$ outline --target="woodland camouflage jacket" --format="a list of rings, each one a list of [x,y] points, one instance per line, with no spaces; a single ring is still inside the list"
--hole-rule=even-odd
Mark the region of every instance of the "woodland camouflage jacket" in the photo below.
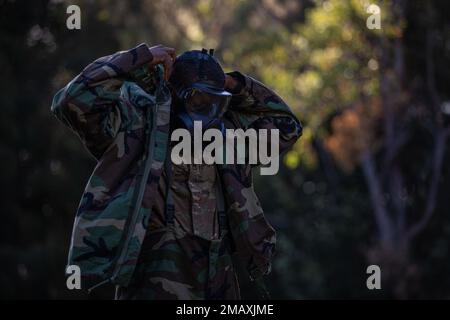
[[[171,94],[164,81],[159,81],[162,77],[162,67],[158,68],[157,76],[151,76],[147,67],[153,58],[148,46],[143,43],[135,48],[98,59],[85,68],[81,73],[55,95],[51,108],[52,113],[79,136],[82,142],[97,161],[96,165],[83,193],[75,218],[69,254],[69,265],[79,265],[84,280],[92,280],[96,283],[110,282],[124,286],[128,284],[134,271],[151,213],[152,199],[163,169],[169,138],[169,127],[171,111]],[[225,196],[229,225],[236,251],[253,277],[268,273],[275,247],[275,232],[265,218],[253,188],[251,165],[218,165]],[[229,123],[236,128],[278,128],[280,132],[280,152],[292,145],[301,136],[302,126],[279,96],[259,82],[238,72],[232,72],[232,76],[240,80],[244,87],[241,93],[234,95],[230,107],[225,116]]]

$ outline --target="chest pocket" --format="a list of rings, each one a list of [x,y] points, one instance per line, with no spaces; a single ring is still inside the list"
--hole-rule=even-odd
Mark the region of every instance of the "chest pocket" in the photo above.
[[[214,165],[183,165],[172,165],[172,184],[171,188],[173,192],[175,207],[175,219],[184,225],[193,234],[206,239],[210,240],[218,237],[218,223],[216,191],[215,187],[216,179],[216,170]]]

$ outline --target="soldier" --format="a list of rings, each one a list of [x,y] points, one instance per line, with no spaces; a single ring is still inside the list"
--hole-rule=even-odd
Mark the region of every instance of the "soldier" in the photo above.
[[[279,129],[280,152],[289,147],[300,137],[302,130],[301,124],[281,98],[266,86],[252,78],[237,71],[225,74],[211,50],[195,50],[186,52],[176,57],[174,49],[159,45],[152,47],[142,44],[135,48],[98,59],[88,66],[64,88],[55,95],[51,109],[58,119],[73,130],[96,160],[97,164],[88,182],[77,210],[69,253],[69,265],[80,265],[84,284],[95,284],[92,289],[108,282],[117,286],[116,299],[237,299],[241,296],[231,257],[235,253],[248,270],[250,278],[260,283],[262,276],[270,272],[275,246],[275,232],[265,218],[254,190],[251,176],[252,166],[248,164],[173,164],[170,158],[170,133],[177,128],[192,130],[194,121],[201,121],[204,129]]]

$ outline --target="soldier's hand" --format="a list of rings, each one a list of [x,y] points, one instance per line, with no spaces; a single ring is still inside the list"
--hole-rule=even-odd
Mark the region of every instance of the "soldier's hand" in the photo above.
[[[225,80],[225,90],[227,90],[232,91],[237,85],[237,81],[231,76],[227,74],[226,73]]]
[[[175,49],[161,45],[157,45],[149,48],[151,53],[152,53],[153,59],[150,64],[154,66],[158,64],[163,64],[164,68],[164,76],[166,81],[168,80],[171,72],[173,63],[175,60],[176,56]]]
[[[228,74],[226,74],[225,81],[225,90],[233,94],[240,94],[242,90],[244,85],[238,80]]]

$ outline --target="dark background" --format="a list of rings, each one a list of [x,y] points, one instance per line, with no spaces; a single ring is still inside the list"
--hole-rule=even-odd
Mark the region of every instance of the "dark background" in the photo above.
[[[1,193],[0,210],[0,298],[73,299],[87,296],[66,289],[64,271],[74,214],[86,182],[95,163],[74,135],[50,114],[51,97],[85,66],[98,57],[133,47],[142,42],[172,46],[180,53],[184,50],[213,47],[227,71],[236,69],[256,77],[277,91],[289,104],[305,125],[303,136],[291,151],[284,156],[279,174],[272,177],[256,177],[256,188],[268,218],[278,231],[278,251],[268,283],[273,297],[293,299],[366,298],[371,299],[450,298],[450,173],[449,166],[450,68],[450,1],[372,1],[381,7],[381,30],[369,30],[366,25],[368,1],[216,0],[116,1],[22,1],[0,0],[0,160]],[[366,268],[373,263],[381,267],[382,290],[368,290]],[[72,3],[81,7],[81,30],[68,30],[66,9]],[[254,297],[254,292],[243,279],[244,297]],[[111,298],[111,292],[103,290],[93,298]]]

